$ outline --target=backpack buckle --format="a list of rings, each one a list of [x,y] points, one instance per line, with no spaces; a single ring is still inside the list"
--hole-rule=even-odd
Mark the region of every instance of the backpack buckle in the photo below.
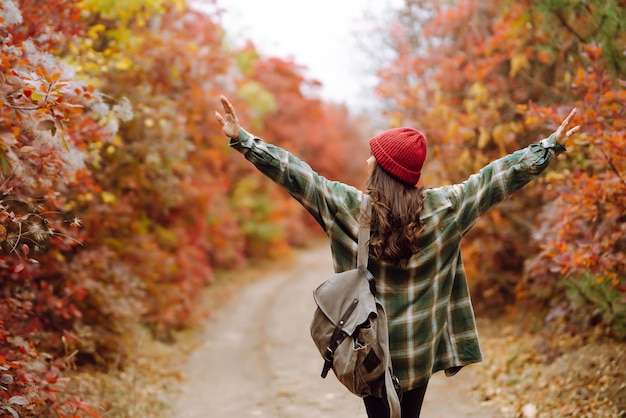
[[[400,400],[402,400],[402,396],[403,392],[401,386],[400,387],[400,382],[396,375],[392,373],[390,369],[391,376],[394,388]]]
[[[324,357],[324,364],[323,369],[321,375],[322,378],[326,378],[327,375],[332,366],[333,362],[334,354],[333,350],[329,347],[327,347]]]

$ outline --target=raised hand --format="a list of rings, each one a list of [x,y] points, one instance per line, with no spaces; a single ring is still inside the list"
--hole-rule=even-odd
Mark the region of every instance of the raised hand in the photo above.
[[[227,98],[221,94],[220,99],[224,109],[224,116],[217,111],[215,111],[215,116],[218,121],[221,125],[225,135],[232,139],[238,138],[240,127],[239,121],[237,117],[233,106]]]
[[[558,144],[565,145],[571,135],[577,132],[580,128],[580,126],[576,126],[570,129],[569,124],[571,120],[575,115],[578,109],[574,108],[556,131],[556,141]]]

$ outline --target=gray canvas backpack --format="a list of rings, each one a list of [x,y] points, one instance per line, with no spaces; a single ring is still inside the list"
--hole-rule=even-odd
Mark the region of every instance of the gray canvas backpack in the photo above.
[[[369,225],[365,225],[363,213],[372,213],[368,195],[363,195],[361,210],[361,218],[358,241],[357,265],[355,269],[335,274],[322,283],[314,292],[314,298],[317,305],[310,328],[312,337],[324,360],[322,379],[332,369],[339,381],[353,393],[361,397],[369,395],[386,398],[391,413],[390,418],[400,418],[399,384],[393,373],[389,349],[387,318],[384,308],[376,298],[375,279],[367,269],[368,257]]]

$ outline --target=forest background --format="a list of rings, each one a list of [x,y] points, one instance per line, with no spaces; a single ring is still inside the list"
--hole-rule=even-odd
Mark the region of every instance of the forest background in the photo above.
[[[208,314],[199,291],[212,283],[216,271],[239,269],[254,260],[282,258],[320,232],[310,217],[283,192],[260,176],[229,148],[213,116],[220,94],[229,95],[247,129],[297,154],[324,176],[363,187],[367,140],[379,127],[371,125],[369,115],[352,115],[345,107],[319,98],[319,81],[307,79],[297,62],[259,54],[253,43],[235,47],[221,23],[219,7],[210,12],[194,10],[183,0],[152,0],[124,3],[107,0],[0,0],[0,416],[101,416],[112,406],[86,397],[71,374],[79,370],[122,370],[131,360],[139,339],[172,340],[177,331],[193,326]],[[476,307],[513,318],[533,312],[532,330],[554,336],[565,335],[626,339],[626,0],[458,0],[454,1],[408,0],[384,22],[373,22],[368,35],[378,43],[377,89],[386,127],[418,126],[429,139],[428,166],[422,184],[433,186],[462,181],[486,163],[549,135],[572,107],[578,107],[582,131],[540,179],[490,212],[465,239],[464,253]]]

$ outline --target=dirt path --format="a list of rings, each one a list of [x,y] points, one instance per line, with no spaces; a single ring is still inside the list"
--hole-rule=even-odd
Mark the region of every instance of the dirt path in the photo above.
[[[367,418],[362,401],[343,388],[331,373],[325,380],[320,377],[322,361],[311,340],[308,329],[314,306],[311,291],[333,271],[328,247],[316,247],[296,254],[297,259],[292,269],[275,272],[247,286],[208,321],[201,345],[189,358],[183,371],[184,380],[181,384],[179,397],[173,404],[174,418],[236,418],[259,417],[286,418]],[[479,405],[469,392],[476,380],[471,366],[451,379],[438,372],[431,380],[426,396],[422,417],[440,417],[453,418],[470,417],[490,418],[501,416]]]

